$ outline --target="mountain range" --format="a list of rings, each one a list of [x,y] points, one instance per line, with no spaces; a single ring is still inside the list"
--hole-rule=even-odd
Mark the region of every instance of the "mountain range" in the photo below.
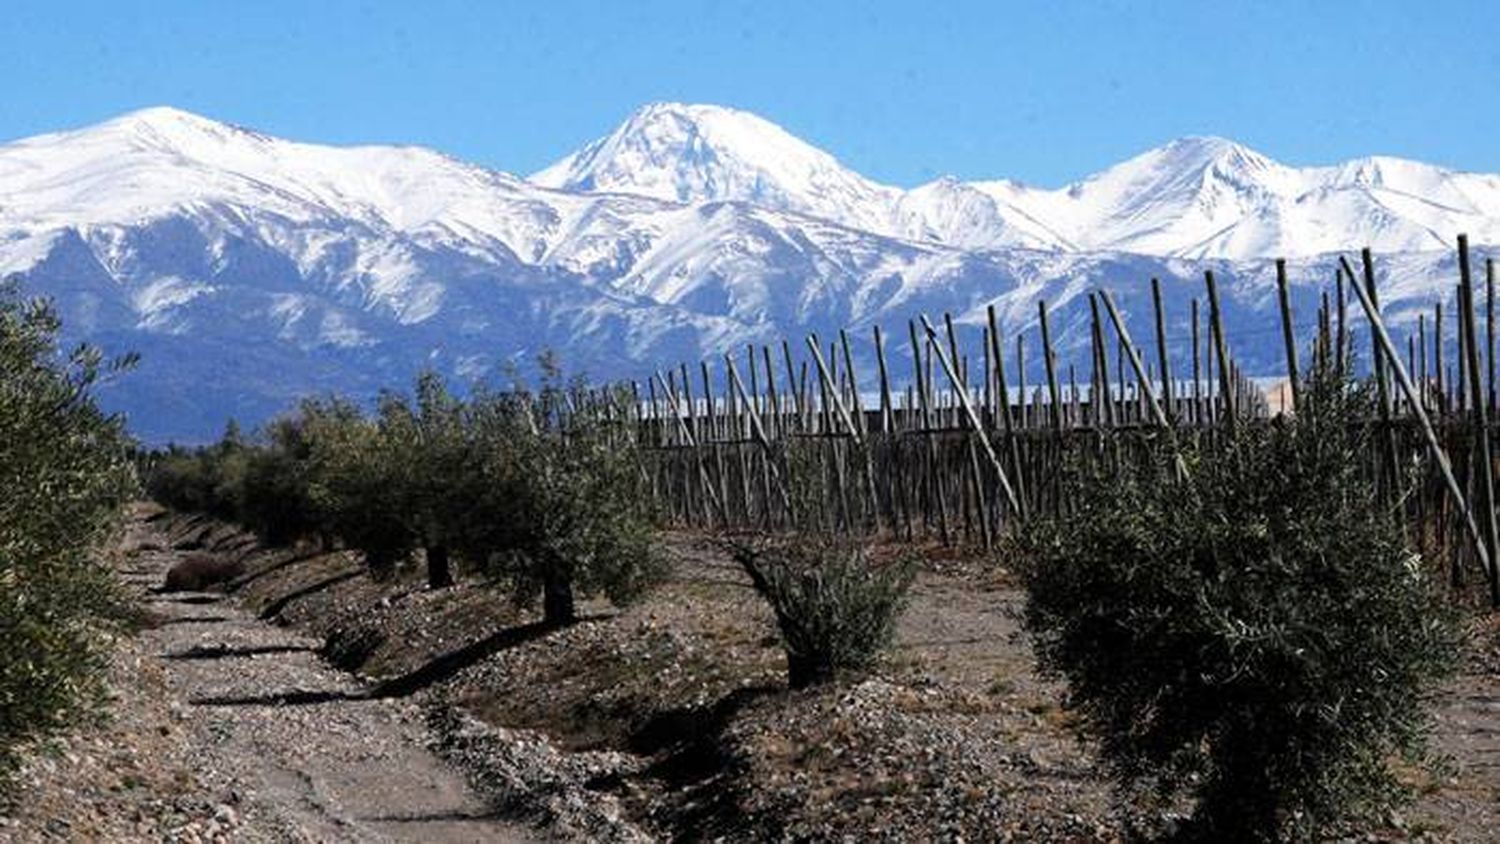
[[[104,397],[147,442],[208,440],[233,416],[252,425],[317,391],[369,396],[431,366],[461,382],[498,381],[545,349],[557,350],[568,368],[598,377],[645,377],[654,369],[788,337],[850,329],[865,360],[871,325],[886,327],[894,358],[906,350],[904,320],[951,311],[963,331],[975,332],[992,304],[1007,335],[1033,332],[1039,299],[1053,309],[1058,356],[1066,362],[1087,342],[1087,292],[1104,285],[1114,291],[1139,338],[1152,337],[1148,281],[1158,276],[1166,293],[1169,347],[1186,372],[1191,298],[1201,298],[1205,268],[1222,278],[1231,346],[1249,372],[1273,372],[1282,365],[1270,258],[1290,258],[1298,322],[1309,325],[1340,251],[1375,250],[1382,301],[1401,330],[1457,282],[1452,239],[1463,231],[1478,248],[1500,243],[1500,178],[1379,156],[1324,167],[1294,168],[1220,138],[1181,138],[1062,188],[946,178],[907,190],[874,182],[759,116],[719,106],[661,103],[644,106],[611,133],[528,178],[497,172],[414,146],[329,147],[284,140],[170,108],[142,109],[98,125],[0,144],[0,275],[16,277],[24,291],[53,297],[64,317],[66,339],[142,353],[141,369],[107,386]]]

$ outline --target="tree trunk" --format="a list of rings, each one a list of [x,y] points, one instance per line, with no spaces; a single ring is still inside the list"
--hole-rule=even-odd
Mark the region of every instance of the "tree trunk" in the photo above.
[[[830,661],[804,655],[796,655],[787,652],[788,682],[791,689],[801,689],[830,682],[834,679],[835,672]]]
[[[388,581],[394,573],[396,561],[385,554],[366,551],[364,555],[365,562],[372,579],[378,581]]]
[[[453,585],[454,581],[451,570],[449,552],[448,548],[444,545],[432,545],[425,549],[426,553],[428,580],[428,586],[432,589],[442,589]]]
[[[562,626],[576,622],[576,609],[571,579],[564,575],[555,573],[550,573],[543,576],[544,604],[544,619],[546,624],[553,626]]]

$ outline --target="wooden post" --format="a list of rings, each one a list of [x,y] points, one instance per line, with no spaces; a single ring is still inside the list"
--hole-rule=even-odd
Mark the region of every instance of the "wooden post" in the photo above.
[[[918,333],[914,321],[909,319],[908,323],[913,360],[913,366],[914,380],[921,411],[920,420],[921,426],[924,430],[929,426],[927,393],[924,382]]]
[[[1320,372],[1332,366],[1332,312],[1327,291],[1323,290],[1321,294],[1321,305],[1319,313],[1319,327],[1318,360],[1317,365]]]
[[[1101,290],[1100,295],[1121,342],[1126,350],[1129,361],[1137,376],[1138,382],[1149,398],[1149,404],[1157,425],[1166,431],[1169,444],[1174,454],[1180,476],[1187,477],[1187,467],[1178,447],[1174,428],[1163,410],[1151,380],[1147,376],[1139,353],[1132,341],[1125,323],[1118,311],[1108,290]]]
[[[804,412],[801,400],[800,392],[788,341],[783,339],[781,343],[785,365],[788,385],[788,392],[791,397],[792,411],[799,420]]]
[[[773,422],[772,429],[772,435],[780,436],[783,423],[783,409],[779,393],[776,387],[773,365],[769,346],[762,346],[761,350],[766,375],[768,395]]]
[[[989,326],[998,397],[997,406],[1011,458],[1011,465],[1016,474],[1015,481],[1018,499],[1024,502],[1026,481],[1022,466],[1018,440],[1015,436],[1009,406],[1009,395],[1003,357],[1003,339],[1000,332],[993,303],[987,307],[987,317]]]
[[[1151,281],[1161,383],[1161,392],[1167,418],[1170,422],[1175,419],[1170,358],[1166,340],[1165,315],[1159,279],[1153,277]]]
[[[767,467],[778,488],[783,506],[787,513],[789,520],[795,521],[795,515],[789,493],[781,476],[776,463],[772,458],[772,452],[770,442],[757,414],[751,413],[749,417],[751,432],[765,453]],[[726,355],[729,379],[733,387],[738,393],[742,402],[746,401],[744,387],[739,378],[732,359]]]
[[[1425,314],[1419,314],[1418,335],[1418,342],[1420,369],[1421,396],[1420,400],[1423,408],[1427,408],[1427,395],[1431,386],[1428,363],[1428,348],[1427,344]]]
[[[1191,302],[1192,373],[1193,377],[1193,396],[1194,410],[1193,415],[1195,425],[1202,426],[1204,422],[1202,410],[1202,390],[1201,367],[1199,302],[1195,297]]]
[[[685,444],[696,452],[697,443],[683,418],[683,409],[679,403],[675,391],[670,388],[666,379],[662,377],[661,372],[656,372],[655,376],[658,382],[662,387],[671,406],[672,412],[678,423],[685,440]],[[721,499],[712,486],[708,482],[700,460],[695,458],[694,462],[703,487],[708,493],[720,517],[721,523],[724,527],[728,528],[728,514]]]
[[[1229,357],[1217,287],[1211,269],[1204,272],[1210,306],[1210,322],[1217,352],[1221,385],[1220,391],[1223,395],[1224,412],[1227,428],[1232,431],[1236,423],[1236,410],[1233,399],[1233,392],[1230,376]]]
[[[1470,266],[1467,234],[1459,234],[1458,240],[1461,293],[1460,311],[1462,325],[1467,335],[1468,377],[1480,460],[1478,484],[1480,519],[1487,555],[1492,562],[1488,570],[1492,606],[1500,609],[1500,567],[1496,567],[1498,539],[1494,503],[1493,458],[1484,399],[1480,398],[1481,377],[1478,364],[1476,323],[1473,304],[1474,288]]]
[[[1024,330],[1017,333],[1016,341],[1017,351],[1017,370],[1020,395],[1020,403],[1019,408],[1021,425],[1024,430],[1027,425],[1027,387],[1024,350]]]
[[[1371,345],[1372,367],[1380,403],[1382,436],[1384,447],[1387,479],[1394,493],[1391,500],[1400,500],[1399,464],[1396,447],[1395,434],[1392,424],[1393,408],[1386,365],[1372,332]],[[1378,314],[1380,306],[1378,298],[1371,250],[1367,247],[1362,250],[1363,282],[1373,307]],[[1353,273],[1346,260],[1341,255],[1340,262],[1353,284]]]
[[[851,402],[857,425],[862,435],[868,432],[867,421],[865,417],[859,392],[859,387],[853,362],[850,345],[846,331],[841,328],[839,334],[848,382],[850,388]]]
[[[807,339],[807,344],[812,353],[819,376],[826,393],[833,403],[840,419],[848,430],[857,445],[862,444],[863,440],[862,433],[856,425],[833,380],[815,337],[810,335]]]
[[[1457,358],[1458,376],[1452,387],[1456,396],[1456,409],[1461,416],[1467,409],[1467,400],[1469,396],[1469,382],[1466,371],[1469,358],[1467,347],[1470,339],[1469,334],[1464,326],[1466,308],[1459,300],[1463,294],[1463,285],[1459,284],[1455,291],[1456,311],[1454,315],[1458,328],[1457,335],[1458,348]]]
[[[893,429],[892,418],[892,400],[888,377],[888,373],[882,334],[879,325],[873,325],[873,333],[880,384],[881,418],[881,432],[889,434]]]
[[[1107,355],[1103,330],[1099,315],[1097,294],[1090,292],[1089,297],[1091,341],[1095,387],[1090,403],[1094,411],[1095,423],[1099,428],[1114,426],[1113,404],[1110,395],[1111,390]]]
[[[1487,394],[1489,407],[1492,413],[1496,407],[1496,368],[1495,355],[1496,345],[1495,272],[1494,259],[1486,258],[1486,305],[1487,339],[1486,353],[1487,367]]]
[[[1297,407],[1300,388],[1293,316],[1289,293],[1285,259],[1277,258],[1276,263],[1276,278],[1279,306],[1281,317],[1286,362],[1293,410]]]
[[[985,453],[996,472],[1007,501],[1013,512],[1025,515],[1008,477],[985,432],[954,368],[936,341],[936,331],[926,316],[922,315],[921,320],[929,339],[933,340],[933,348],[944,371],[957,391],[962,407],[975,431]]]
[[[1004,342],[999,328],[994,305],[987,305],[987,317],[997,397],[996,407],[1005,431],[1009,434],[1011,430],[1011,421],[1009,409],[1009,392],[1003,357]]]
[[[1341,372],[1347,371],[1348,360],[1347,312],[1345,289],[1345,275],[1341,266],[1336,270],[1337,328],[1335,358],[1337,369]],[[1355,279],[1350,275],[1349,281],[1352,285]]]
[[[1055,355],[1052,347],[1045,300],[1039,300],[1038,305],[1045,369],[1048,381],[1049,394],[1051,405],[1051,416],[1054,429],[1062,430],[1062,423],[1060,390],[1055,365]]]
[[[1408,331],[1407,337],[1408,343],[1407,366],[1409,370],[1414,373],[1418,371],[1417,367],[1416,336]]]
[[[1436,388],[1438,399],[1438,413],[1445,416],[1448,402],[1445,379],[1442,302],[1440,299],[1435,305],[1434,338],[1434,361]]]
[[[1353,288],[1379,342],[1383,352],[1409,402],[1413,403],[1418,421],[1431,454],[1437,464],[1451,497],[1464,517],[1468,531],[1485,570],[1493,577],[1492,562],[1470,506],[1452,470],[1452,465],[1443,449],[1427,414],[1416,401],[1416,390],[1400,361],[1394,345],[1379,314],[1360,285],[1354,284]]]

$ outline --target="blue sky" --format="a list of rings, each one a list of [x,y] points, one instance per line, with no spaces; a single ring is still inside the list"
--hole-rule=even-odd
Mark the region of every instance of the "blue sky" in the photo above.
[[[727,104],[761,113],[875,179],[909,186],[949,172],[964,178],[1008,177],[1055,186],[1183,134],[1214,134],[1233,138],[1291,164],[1315,164],[1366,154],[1401,155],[1470,170],[1500,172],[1500,46],[1494,10],[1481,3],[1059,3],[607,2],[469,3],[447,2],[53,2],[8,2],[0,22],[0,139],[83,125],[138,107],[165,103],[296,139],[329,142],[412,142],[512,172],[528,173],[608,130],[642,102],[668,100]]]

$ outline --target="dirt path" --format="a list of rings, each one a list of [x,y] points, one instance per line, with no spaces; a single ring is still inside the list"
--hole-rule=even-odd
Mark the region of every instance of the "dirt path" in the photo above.
[[[452,842],[536,840],[526,828],[495,818],[459,775],[425,747],[426,732],[416,705],[399,701],[345,699],[356,687],[349,677],[322,662],[315,653],[320,642],[258,620],[231,599],[215,593],[150,594],[179,556],[156,523],[136,522],[129,527],[124,546],[134,550],[126,579],[143,593],[156,622],[139,635],[140,674],[158,676],[159,707],[170,723],[143,731],[165,735],[182,730],[174,754],[187,760],[196,791],[214,795],[202,817],[170,830],[138,830],[144,839],[160,835],[177,840],[290,841],[401,841]],[[84,829],[40,829],[39,836],[71,837]],[[116,712],[117,723],[129,723],[138,713]],[[286,705],[285,698],[318,701]]]

